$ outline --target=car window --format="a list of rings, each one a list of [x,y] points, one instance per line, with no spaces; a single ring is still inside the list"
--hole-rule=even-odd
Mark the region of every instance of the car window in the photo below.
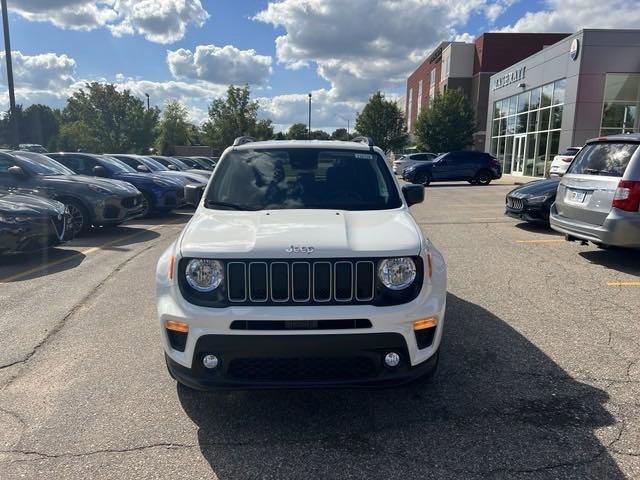
[[[601,142],[588,144],[579,151],[570,167],[568,173],[571,174],[586,174],[622,177],[633,155],[637,150],[639,145],[635,143],[615,142]]]
[[[15,166],[15,162],[9,160],[5,158],[0,158],[0,175],[8,175],[8,170],[11,166]]]
[[[342,150],[297,149],[262,149],[235,151],[229,153],[218,166],[207,195],[207,205],[216,208],[215,203],[231,204],[247,210],[276,209],[311,209],[376,210],[397,208],[402,205],[397,189],[382,157],[376,153]]]
[[[136,167],[142,163],[139,159],[131,157],[120,156],[114,157],[129,166],[135,171]]]
[[[150,170],[154,172],[162,171],[166,171],[170,170],[157,161],[150,157],[143,157],[141,160]]]
[[[20,160],[19,165],[36,175],[74,175],[75,173],[60,163],[47,156],[38,153],[26,152],[19,151],[13,154]]]

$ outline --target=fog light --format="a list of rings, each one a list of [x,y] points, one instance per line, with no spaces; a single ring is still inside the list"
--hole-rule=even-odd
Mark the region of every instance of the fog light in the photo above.
[[[400,355],[394,352],[390,352],[385,355],[384,360],[385,364],[390,367],[396,367],[400,362]]]
[[[205,368],[210,369],[215,369],[219,365],[219,361],[217,357],[214,355],[209,354],[209,355],[204,356],[203,360],[203,364]]]

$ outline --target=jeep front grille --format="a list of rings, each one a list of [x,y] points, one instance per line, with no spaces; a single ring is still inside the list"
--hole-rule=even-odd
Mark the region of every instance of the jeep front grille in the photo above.
[[[287,261],[274,260],[272,261],[231,261],[226,264],[227,296],[229,303],[276,304],[284,303],[309,304],[368,302],[373,299],[375,291],[375,263],[369,260],[347,260]]]

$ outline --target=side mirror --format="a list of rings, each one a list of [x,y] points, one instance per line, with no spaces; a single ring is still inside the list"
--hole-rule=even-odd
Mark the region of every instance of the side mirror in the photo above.
[[[7,169],[8,173],[15,177],[22,178],[26,177],[26,175],[23,169],[19,166],[12,166]]]
[[[178,169],[174,164],[171,164],[167,165],[167,167],[168,169],[173,171],[177,171]]]
[[[402,187],[402,192],[405,199],[409,207],[410,206],[423,202],[425,197],[424,188],[422,185],[412,184],[407,184]]]
[[[94,176],[99,177],[107,177],[107,170],[102,166],[97,166],[93,167],[93,172]]]
[[[185,196],[185,200],[187,204],[192,205],[197,207],[201,200],[202,196],[204,192],[204,186],[200,185],[195,185],[189,184],[184,187]]]
[[[137,165],[136,170],[139,172],[144,173],[148,173],[150,172],[149,168],[145,165],[144,165],[140,164],[142,165]]]

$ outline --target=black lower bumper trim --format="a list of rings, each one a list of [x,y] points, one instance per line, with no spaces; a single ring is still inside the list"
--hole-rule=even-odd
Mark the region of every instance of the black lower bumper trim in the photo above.
[[[267,389],[383,387],[395,386],[407,383],[433,371],[437,362],[437,354],[418,366],[411,367],[404,337],[399,334],[374,333],[366,334],[300,335],[209,335],[201,337],[197,343],[191,368],[186,368],[166,356],[167,366],[171,375],[182,384],[197,390],[240,389]],[[218,368],[209,371],[202,364],[202,358],[208,354],[216,355],[220,362]],[[384,366],[384,355],[393,351],[400,355],[400,364],[394,367]]]

